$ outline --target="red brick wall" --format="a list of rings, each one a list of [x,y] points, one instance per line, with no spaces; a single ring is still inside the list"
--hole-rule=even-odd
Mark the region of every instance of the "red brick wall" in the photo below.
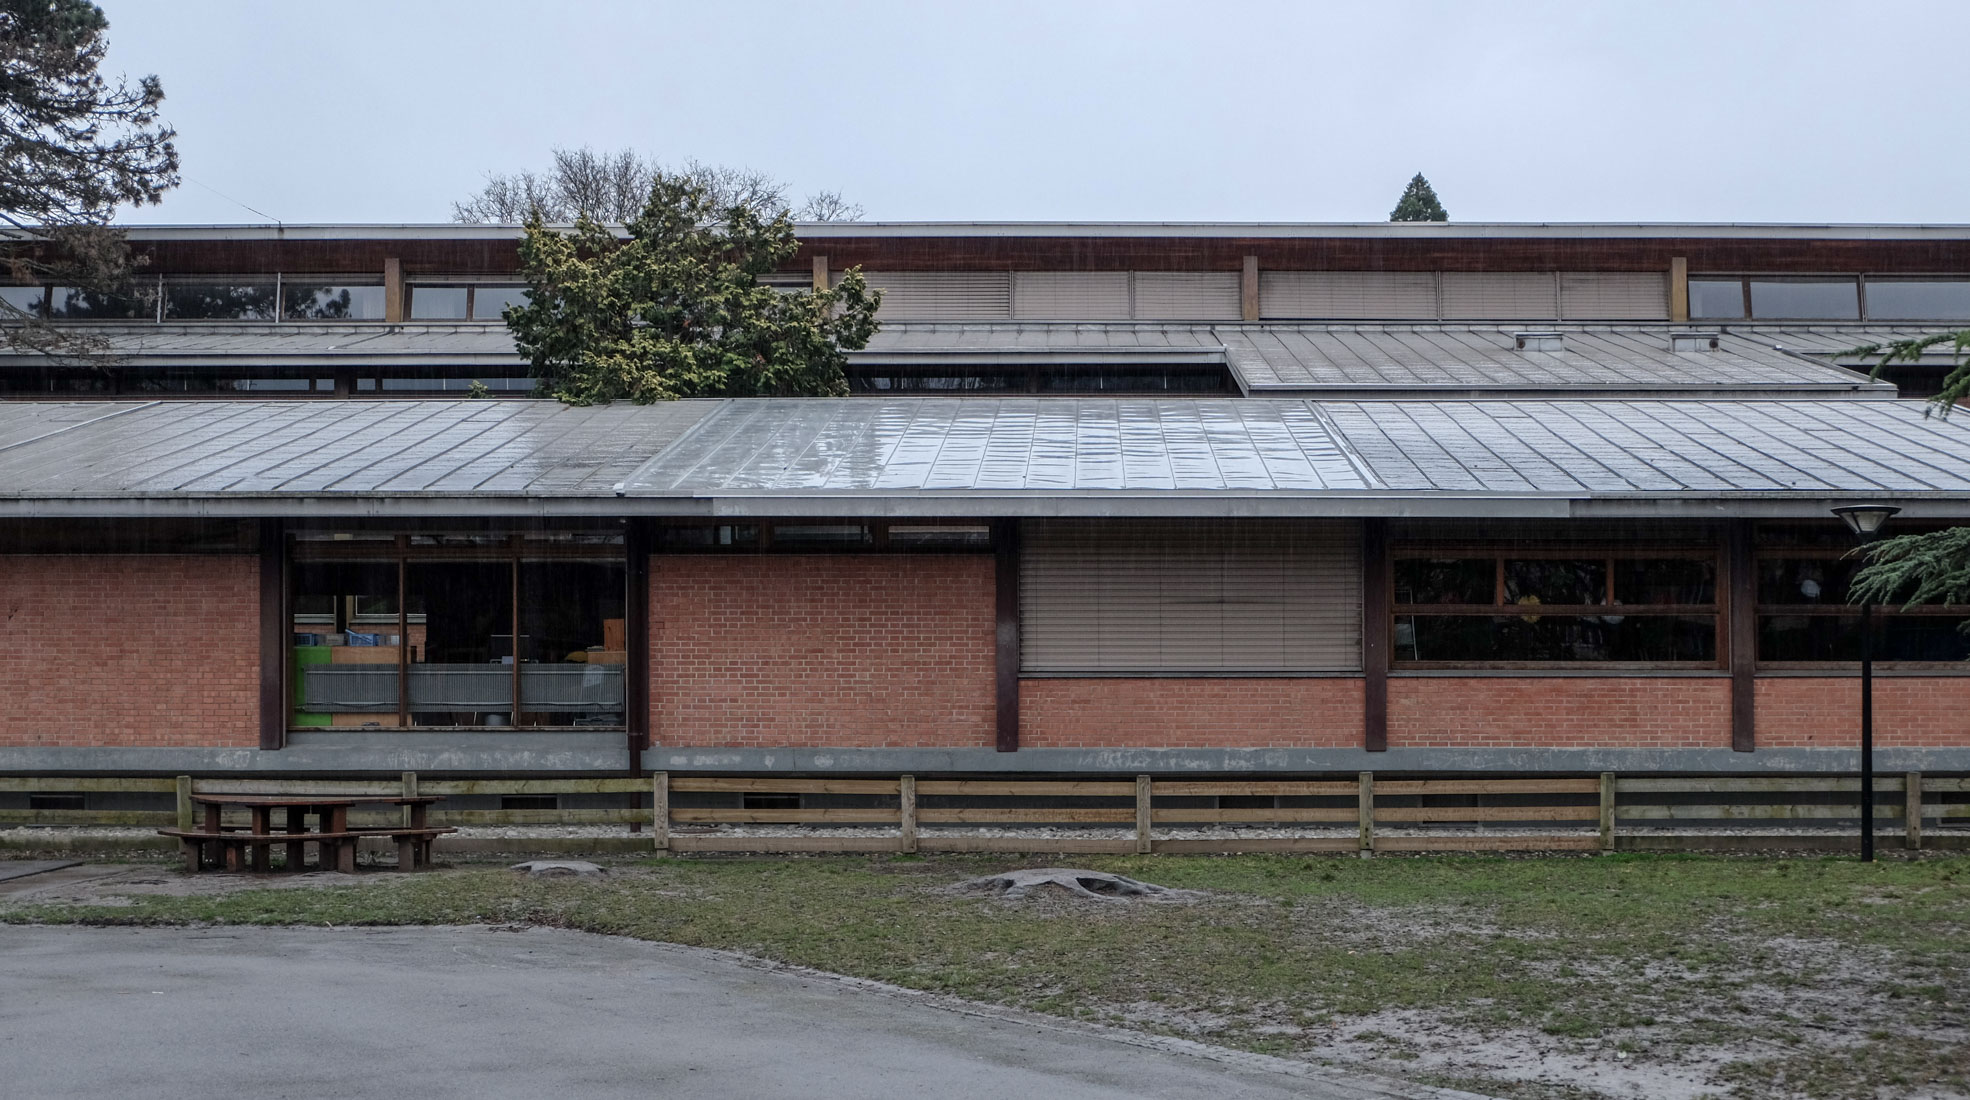
[[[1691,748],[1730,747],[1730,681],[1726,678],[1525,678],[1397,677],[1390,679],[1389,740],[1390,747]]]
[[[250,746],[258,744],[258,560],[251,556],[138,555],[0,556],[0,746]]]
[[[1364,713],[1362,681],[1357,678],[1050,678],[1021,680],[1021,748],[1203,748],[1358,747],[1361,743]]]
[[[990,747],[994,742],[994,561],[987,555],[663,555],[651,559],[652,740],[670,746],[827,747]]]
[[[1757,745],[1761,748],[1795,747],[1852,748],[1858,744],[1860,711],[1858,678],[1760,678],[1756,690]],[[1970,745],[1970,677],[1876,677],[1874,683],[1874,720],[1876,745],[1886,747],[1958,747]]]

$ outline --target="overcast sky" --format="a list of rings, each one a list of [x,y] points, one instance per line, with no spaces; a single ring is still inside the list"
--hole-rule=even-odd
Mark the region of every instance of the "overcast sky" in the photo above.
[[[1956,55],[1970,25],[1965,1],[1555,3],[1073,2],[685,2],[342,0],[332,4],[100,0],[111,22],[108,71],[160,76],[188,182],[130,222],[260,222],[243,204],[285,222],[439,222],[491,172],[541,166],[552,146],[633,147],[661,158],[756,166],[790,182],[794,193],[836,188],[883,220],[1383,220],[1413,172],[1428,175],[1454,221],[1968,222],[1970,68]]]

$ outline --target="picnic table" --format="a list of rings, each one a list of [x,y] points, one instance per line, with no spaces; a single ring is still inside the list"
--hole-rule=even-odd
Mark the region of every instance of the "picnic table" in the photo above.
[[[317,849],[316,867],[354,873],[357,844],[365,837],[387,837],[396,842],[400,872],[431,865],[431,839],[456,829],[428,825],[428,809],[443,796],[312,794],[193,794],[190,801],[204,809],[202,827],[193,829],[161,828],[159,833],[180,839],[188,871],[197,873],[208,863],[226,870],[271,871],[271,849],[276,845],[285,846],[285,870],[295,873],[305,869],[306,846],[313,843]],[[349,823],[350,808],[371,805],[408,807],[408,824],[392,827],[352,827]],[[250,824],[245,828],[223,825],[224,810],[229,807],[246,809]],[[283,811],[282,829],[275,831],[274,811]],[[315,829],[309,830],[308,818],[315,820]]]

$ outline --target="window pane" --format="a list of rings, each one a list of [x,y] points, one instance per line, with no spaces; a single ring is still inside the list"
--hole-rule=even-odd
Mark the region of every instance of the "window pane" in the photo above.
[[[1496,559],[1431,559],[1411,558],[1394,561],[1395,603],[1403,604],[1495,604]]]
[[[1859,661],[1859,614],[1832,615],[1760,616],[1758,658],[1763,661]],[[1960,662],[1970,658],[1970,637],[1960,629],[1967,620],[1948,616],[1889,616],[1877,617],[1873,658],[1882,661],[1915,661]]]
[[[50,317],[73,320],[155,320],[156,297],[154,289],[107,293],[71,287],[54,287],[52,291]]]
[[[294,702],[293,725],[301,727],[398,727],[399,640],[395,611],[398,570],[394,562],[296,562],[294,568],[291,683]],[[382,607],[391,609],[386,617],[376,613]]]
[[[987,550],[991,548],[991,528],[985,525],[951,526],[937,526],[891,525],[887,532],[888,546],[893,550]]]
[[[1848,585],[1860,566],[1859,559],[1837,558],[1760,559],[1758,563],[1758,603],[1763,604],[1826,605],[1846,605]]]
[[[384,290],[382,286],[340,285],[290,285],[283,287],[284,303],[287,317],[304,320],[384,320]]]
[[[482,285],[475,288],[472,309],[473,318],[477,320],[500,320],[504,309],[510,306],[522,306],[529,303],[530,291],[525,286],[492,286]]]
[[[466,319],[467,314],[467,287],[427,286],[412,286],[410,290],[410,318],[416,320]]]
[[[413,724],[423,726],[506,727],[512,725],[512,689],[514,646],[512,619],[512,568],[507,562],[411,562],[407,568],[407,611],[423,618],[424,646],[413,654],[408,689]],[[525,656],[528,641],[523,637],[519,648]]]
[[[1615,564],[1615,601],[1626,604],[1684,604],[1705,605],[1714,603],[1716,596],[1716,566],[1714,560],[1678,559],[1616,559]]]
[[[772,532],[772,546],[777,549],[841,550],[863,548],[873,544],[871,533],[866,525],[803,525],[783,524],[774,526]]]
[[[275,290],[272,282],[258,284],[218,283],[170,283],[165,286],[165,316],[170,319],[219,319],[274,320]]]
[[[1689,284],[1690,314],[1692,319],[1742,319],[1744,315],[1743,291],[1741,280],[1706,280],[1690,279]]]
[[[0,286],[0,299],[15,309],[28,314],[37,315],[41,312],[45,298],[44,288],[40,286]]]
[[[1715,662],[1716,656],[1715,619],[1709,616],[1407,616],[1396,619],[1395,652],[1397,660],[1468,663],[1505,662]]]
[[[1752,316],[1756,318],[1859,320],[1857,283],[1849,278],[1837,281],[1821,281],[1813,282],[1750,280]]]
[[[533,726],[622,726],[624,716],[624,673],[626,665],[626,568],[621,562],[528,562],[521,565],[522,724]]]
[[[1883,320],[1970,319],[1970,281],[1880,281],[1869,279],[1866,286],[1867,312],[1870,319]]]
[[[1510,559],[1504,562],[1504,598],[1506,603],[1522,605],[1547,604],[1598,604],[1606,602],[1606,562],[1598,559]]]

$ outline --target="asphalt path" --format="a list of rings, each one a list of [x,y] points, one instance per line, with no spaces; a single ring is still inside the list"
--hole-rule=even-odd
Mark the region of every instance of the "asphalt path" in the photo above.
[[[999,1098],[1210,1098],[1214,1100],[1386,1100],[1460,1095],[1040,1017],[822,975],[764,968],[722,953],[563,931],[477,928],[306,929],[302,928],[120,929],[0,926],[0,1093],[15,1100],[99,1096],[308,1098],[367,1097],[581,1100],[618,1097],[735,1100],[781,1096],[816,1100],[880,1097]]]

